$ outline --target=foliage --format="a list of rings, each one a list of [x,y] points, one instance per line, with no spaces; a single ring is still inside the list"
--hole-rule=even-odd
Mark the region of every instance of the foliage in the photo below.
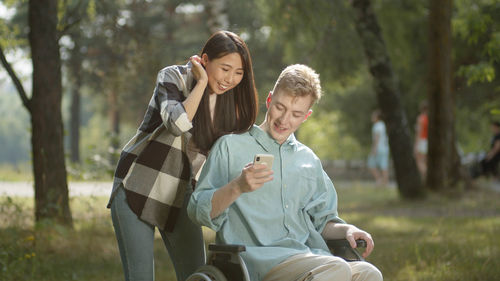
[[[72,163],[68,167],[68,173],[73,180],[111,180],[114,173],[116,163],[112,161],[119,156],[120,151],[114,150],[110,145],[111,136],[107,128],[107,124],[101,115],[95,113],[88,121],[87,125],[81,128],[81,133],[83,137],[81,140],[82,154],[83,163],[77,164]],[[118,142],[123,144],[127,142],[129,137],[133,135],[136,128],[129,126],[123,126],[120,140]]]
[[[465,152],[475,152],[488,149],[491,133],[489,129],[489,122],[493,120],[500,120],[500,116],[494,113],[500,109],[500,80],[498,74],[500,70],[500,19],[498,15],[500,8],[500,1],[496,0],[473,1],[465,0],[455,1],[455,14],[452,24],[454,35],[454,53],[456,69],[456,78],[455,82],[457,90],[457,134],[458,142]]]
[[[377,107],[366,70],[363,66],[363,55],[359,47],[359,43],[352,26],[352,16],[346,1],[267,1],[263,5],[267,20],[272,27],[273,43],[283,45],[286,63],[304,62],[309,64],[320,72],[324,90],[327,94],[321,102],[319,111],[339,111],[339,122],[334,125],[341,128],[342,135],[352,136],[362,146],[369,144],[369,117],[371,110]],[[464,0],[456,2],[453,18],[454,40],[455,80],[457,111],[457,141],[464,151],[469,152],[485,149],[484,143],[478,144],[478,139],[487,139],[490,134],[487,128],[489,119],[499,119],[492,112],[500,107],[499,93],[500,87],[499,80],[495,74],[498,70],[498,25],[500,21],[498,14],[499,0],[475,1]],[[418,113],[418,105],[427,95],[428,1],[398,1],[377,0],[373,3],[391,59],[404,106],[412,129]],[[325,33],[319,27],[324,27],[329,33],[327,39],[322,39]],[[316,47],[326,41],[321,47]]]
[[[364,159],[366,154],[368,154],[369,146],[361,147],[357,141],[350,136],[343,136],[339,127],[339,113],[334,111],[317,114],[313,114],[300,128],[298,135],[298,139],[309,146],[314,151],[315,151],[320,159]]]
[[[331,125],[340,128],[341,135],[349,136],[357,144],[353,147],[367,147],[370,143],[370,114],[377,107],[371,80],[365,63],[364,54],[357,34],[352,24],[353,14],[348,1],[275,1],[267,3],[268,20],[273,28],[274,39],[284,45],[286,62],[291,63],[302,62],[308,64],[320,73],[325,96],[320,103],[319,110],[325,112],[338,111],[338,122]],[[422,64],[417,62],[422,56],[421,48],[412,41],[421,38],[425,33],[421,32],[421,24],[425,22],[422,16],[425,11],[420,2],[414,1],[399,3],[376,1],[375,10],[381,10],[381,23],[388,46],[401,87],[404,107],[408,108],[416,107],[421,96],[425,94],[422,87],[420,75],[414,75],[416,70],[423,73]],[[344,159],[366,152],[366,150],[348,152],[338,156]],[[410,121],[416,116],[416,110],[412,111]],[[318,30],[318,26],[325,27],[324,31]],[[394,22],[399,22],[395,27]],[[389,28],[385,29],[386,24]]]
[[[9,91],[9,87],[2,85],[2,92],[0,95],[0,114],[2,117],[2,122],[0,122],[0,142],[2,146],[0,150],[0,163],[11,163],[15,165],[21,163],[25,162],[30,160],[30,135],[29,114],[23,107],[19,98],[15,92]]]
[[[28,41],[26,28],[27,24],[27,20],[25,21],[27,17],[27,0],[18,1],[14,0],[5,0],[2,4],[7,8],[16,10],[16,13],[10,19],[2,18],[0,20],[0,45],[7,49],[25,47],[28,45]]]
[[[475,83],[486,82],[491,82],[495,79],[496,74],[499,70],[500,60],[500,22],[498,18],[500,11],[500,1],[496,0],[485,0],[479,1],[463,0],[455,1],[456,9],[456,16],[453,21],[453,27],[458,43],[466,46],[465,50],[467,57],[461,58],[460,64],[457,74],[466,79],[469,86]]]
[[[115,92],[121,121],[120,148],[128,140],[142,118],[153,89],[157,72],[166,65],[185,63],[188,57],[199,52],[209,33],[205,25],[207,19],[203,0],[124,1],[67,0],[59,2],[63,9],[59,31],[65,31],[61,39],[61,55],[64,61],[64,115],[68,116],[69,108],[67,100],[74,81],[70,75],[71,57],[76,45],[83,59],[82,116],[82,146],[83,159],[92,159],[93,155],[101,155],[101,159],[109,159],[108,147],[111,137],[107,117],[110,110],[109,94]],[[265,97],[272,88],[280,71],[288,64],[303,63],[310,65],[320,73],[324,95],[311,120],[305,123],[309,134],[299,133],[306,144],[314,146],[319,155],[347,159],[364,154],[364,149],[370,142],[370,113],[377,106],[360,44],[352,23],[352,13],[348,1],[281,0],[275,1],[254,0],[250,1],[229,1],[226,9],[230,29],[243,36],[252,54],[255,78],[261,101],[259,123],[263,118]],[[488,121],[500,118],[492,112],[500,108],[500,80],[498,76],[499,36],[498,0],[456,0],[453,17],[457,134],[457,142],[465,153],[487,149],[489,136]],[[373,3],[393,65],[411,130],[418,114],[418,103],[426,97],[427,61],[428,1],[402,1],[374,0]],[[0,20],[0,41],[9,52],[27,49],[27,1],[5,0],[3,4],[17,9],[13,18]],[[28,137],[24,137],[28,129],[28,123],[9,113],[0,123],[0,137],[10,148],[0,150],[0,162],[8,161],[2,156],[17,150],[20,161],[29,161]],[[313,132],[314,119],[320,117],[329,127],[329,134]],[[351,144],[343,149],[328,148],[324,140],[338,137],[345,138],[336,142]],[[93,169],[91,160],[75,168],[74,176],[84,178],[82,169]],[[24,110],[13,104],[9,112],[18,112]],[[102,134],[88,133],[102,129]],[[96,165],[94,171],[103,167]]]

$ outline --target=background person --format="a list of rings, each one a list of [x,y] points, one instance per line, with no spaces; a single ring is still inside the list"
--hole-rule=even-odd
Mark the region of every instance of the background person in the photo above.
[[[416,127],[414,147],[414,152],[416,163],[422,178],[426,178],[427,168],[427,161],[428,139],[428,106],[427,101],[422,101],[420,105],[420,113],[417,118]]]
[[[382,120],[382,114],[380,110],[375,110],[371,116],[371,120],[373,124],[372,129],[372,142],[371,151],[367,163],[368,167],[376,182],[377,186],[387,186],[388,182],[388,171],[389,153],[388,138],[386,132],[386,128],[384,123]]]
[[[500,161],[500,122],[491,122],[491,131],[493,135],[491,141],[490,149],[487,153],[485,157],[480,163],[482,170],[485,175],[490,175],[498,177],[498,168]]]

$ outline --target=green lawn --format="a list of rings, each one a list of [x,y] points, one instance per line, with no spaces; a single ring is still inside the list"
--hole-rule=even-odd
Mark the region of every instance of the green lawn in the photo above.
[[[500,244],[496,235],[500,232],[500,193],[482,189],[466,193],[459,200],[434,196],[420,202],[408,202],[398,199],[396,189],[379,189],[361,184],[337,183],[339,198],[339,211],[344,219],[372,233],[376,244],[375,250],[368,260],[380,268],[386,280],[416,281],[439,280],[496,280],[500,274]],[[105,207],[107,198],[99,197],[81,197],[72,199],[71,204],[75,226],[73,231],[47,223],[33,228],[33,199],[0,197],[0,280],[123,280],[119,256],[108,211]],[[155,248],[156,260],[156,280],[175,280],[171,265],[161,240],[158,235]]]

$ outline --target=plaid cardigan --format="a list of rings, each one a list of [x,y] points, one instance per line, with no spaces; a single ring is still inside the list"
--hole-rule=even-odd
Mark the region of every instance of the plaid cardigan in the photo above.
[[[142,122],[135,135],[123,148],[114,176],[113,188],[108,206],[109,208],[118,188],[123,185],[126,195],[128,204],[132,210],[142,220],[156,226],[162,230],[172,231],[178,214],[182,205],[188,188],[194,188],[190,184],[190,179],[194,179],[197,172],[190,168],[192,163],[198,170],[205,159],[205,155],[187,148],[191,137],[189,131],[192,127],[182,103],[190,93],[194,85],[195,80],[191,71],[191,64],[181,66],[170,66],[161,70],[158,75],[155,89]]]

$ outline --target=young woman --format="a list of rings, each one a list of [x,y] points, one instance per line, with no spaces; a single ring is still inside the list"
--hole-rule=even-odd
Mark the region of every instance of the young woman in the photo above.
[[[186,207],[199,172],[207,154],[214,142],[223,134],[244,132],[254,124],[257,114],[257,92],[255,88],[251,58],[247,46],[241,38],[232,32],[220,31],[213,34],[206,43],[199,56],[192,56],[188,64],[169,66],[159,72],[154,92],[149,104],[143,121],[136,134],[126,145],[123,150],[115,172],[113,187],[109,205],[126,280],[154,280],[153,240],[155,228],[158,228],[176,270],[177,280],[185,280],[196,268],[204,263],[205,256],[201,229],[190,221],[186,213]]]

